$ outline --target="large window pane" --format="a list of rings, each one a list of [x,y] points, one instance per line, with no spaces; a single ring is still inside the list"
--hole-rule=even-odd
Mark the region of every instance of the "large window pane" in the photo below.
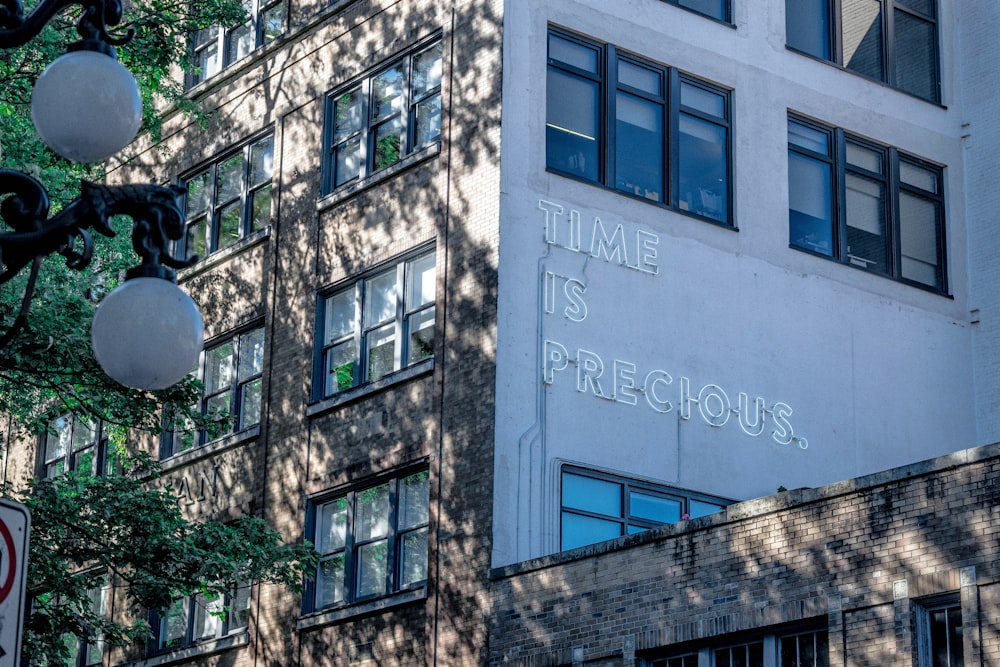
[[[550,68],[548,73],[547,90],[546,152],[548,167],[573,174],[594,181],[600,179],[599,166],[598,126],[599,118],[599,85],[595,82],[576,77]]]
[[[403,106],[403,86],[404,74],[402,65],[397,65],[372,78],[372,113],[371,120],[379,120],[385,118],[402,110]]]
[[[646,519],[663,523],[672,523],[680,520],[682,511],[682,505],[680,501],[651,494],[632,491],[630,495],[630,516]]]
[[[345,547],[346,543],[347,528],[348,506],[346,498],[339,498],[331,502],[322,505],[318,508],[316,545],[319,553],[328,553]]]
[[[830,8],[829,0],[786,0],[785,6],[786,22],[786,42],[788,46],[820,58],[828,60],[832,58],[831,49]]]
[[[934,44],[936,27],[933,23],[919,19],[905,12],[897,10],[894,14],[895,22],[895,62],[896,86],[905,91],[928,100],[938,100],[936,51]]]
[[[339,391],[352,387],[354,383],[354,371],[356,363],[353,341],[334,346],[328,350],[325,359],[325,395],[329,396]]]
[[[241,210],[240,203],[236,202],[221,209],[219,216],[219,227],[217,247],[216,249],[220,250],[229,246],[236,242],[241,236]]]
[[[428,477],[427,472],[421,472],[403,479],[400,483],[399,493],[398,528],[402,530],[427,523],[428,519],[428,504],[429,500]]]
[[[558,61],[582,70],[597,74],[599,61],[599,53],[596,49],[578,42],[566,39],[554,34],[549,34],[548,41],[549,59]]]
[[[405,586],[427,579],[427,529],[425,528],[404,535],[402,539],[400,575],[400,587]]]
[[[936,288],[943,288],[943,283],[940,262],[940,242],[938,236],[938,203],[902,191],[899,196],[899,219],[902,277]]]
[[[217,200],[221,203],[240,196],[243,172],[243,158],[242,154],[237,154],[227,159],[219,165],[217,176]]]
[[[358,549],[358,556],[357,597],[361,598],[376,595],[384,595],[387,591],[388,542],[384,540],[364,545]]]
[[[415,96],[419,97],[424,95],[431,90],[441,85],[442,77],[442,63],[441,58],[442,48],[439,42],[432,47],[414,56],[413,63],[412,86]]]
[[[319,566],[316,585],[316,604],[317,608],[325,607],[344,600],[345,596],[344,582],[345,572],[345,558],[343,554],[339,554],[321,562]]]
[[[367,364],[367,375],[369,380],[374,380],[390,373],[395,369],[395,324],[390,324],[366,334]]]
[[[568,473],[562,473],[562,502],[563,506],[616,517],[622,517],[622,488],[620,483]]]
[[[434,301],[436,288],[435,281],[435,266],[436,260],[434,254],[427,254],[409,263],[406,278],[407,282],[406,309],[414,309]]]
[[[402,155],[403,143],[403,125],[401,117],[395,117],[391,120],[374,128],[373,164],[372,169],[376,171],[390,166],[399,161]]]
[[[416,109],[416,125],[414,133],[414,148],[423,146],[440,138],[441,124],[441,103],[440,96],[434,96],[420,103]]]
[[[845,179],[846,194],[847,260],[851,263],[862,268],[885,273],[888,269],[888,249],[885,224],[885,185],[853,174],[846,174]]]
[[[689,503],[689,514],[691,518],[696,518],[716,513],[723,510],[724,506],[719,504],[696,500],[692,499]]]
[[[434,327],[435,309],[431,307],[409,316],[407,325],[409,333],[407,363],[411,364],[433,355]]]
[[[680,116],[680,147],[679,154],[680,184],[679,199],[681,208],[720,221],[727,221],[727,197],[728,185],[726,148],[727,144],[727,132],[725,128],[685,115]]]
[[[880,0],[842,0],[843,64],[850,69],[876,79],[885,80],[883,65],[883,43],[881,5]]]
[[[367,280],[366,286],[367,290],[365,297],[364,320],[363,324],[367,327],[393,318],[396,313],[396,272],[395,268]]]
[[[325,342],[330,343],[352,332],[355,325],[355,297],[354,290],[350,289],[336,294],[328,298],[325,305]]]
[[[261,373],[263,369],[264,343],[264,332],[262,327],[239,336],[239,368],[238,377],[241,381]]]
[[[389,484],[385,484],[365,490],[358,493],[356,502],[355,515],[356,526],[355,531],[357,540],[362,541],[385,536],[389,530]]]
[[[790,244],[829,256],[834,254],[834,240],[832,212],[832,177],[830,164],[789,152],[789,216]]]
[[[204,381],[206,394],[212,394],[222,388],[231,386],[233,379],[233,356],[234,348],[233,343],[229,342],[206,351],[206,365]]]
[[[563,512],[561,524],[562,531],[561,538],[561,549],[566,550],[619,537],[622,533],[621,523],[596,518]]]
[[[656,201],[661,201],[664,180],[663,165],[664,134],[663,129],[663,107],[659,104],[625,93],[618,93],[616,107],[616,184],[619,189]]]

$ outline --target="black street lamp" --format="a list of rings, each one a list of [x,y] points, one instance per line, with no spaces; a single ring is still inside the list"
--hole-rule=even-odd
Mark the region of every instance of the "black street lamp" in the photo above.
[[[142,263],[127,272],[125,282],[101,301],[92,323],[92,343],[97,360],[108,375],[123,385],[144,389],[162,389],[179,381],[195,366],[202,346],[203,330],[201,315],[191,298],[176,286],[176,269],[188,266],[195,260],[177,260],[169,254],[170,243],[184,235],[184,221],[179,199],[185,190],[177,186],[143,185],[107,186],[83,181],[80,197],[50,218],[48,193],[36,179],[15,170],[0,169],[0,217],[9,230],[0,232],[0,286],[31,265],[20,314],[11,329],[0,337],[0,351],[24,327],[42,257],[57,253],[65,257],[69,267],[81,270],[90,264],[94,240],[88,228],[109,237],[115,235],[108,223],[113,215],[124,215],[133,219],[132,244]],[[53,151],[75,162],[100,162],[120,151],[134,139],[142,118],[141,101],[135,79],[117,60],[115,47],[131,40],[133,31],[119,38],[108,35],[107,26],[120,24],[123,9],[120,0],[41,0],[26,17],[20,0],[0,0],[0,48],[7,49],[27,44],[56,14],[75,3],[83,7],[77,30],[82,37],[40,75],[32,93],[32,119],[42,139]]]

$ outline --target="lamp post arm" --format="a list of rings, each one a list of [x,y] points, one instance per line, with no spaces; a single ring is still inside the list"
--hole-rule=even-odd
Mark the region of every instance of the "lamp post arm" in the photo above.
[[[8,49],[23,46],[40,33],[46,24],[65,8],[78,3],[83,9],[77,28],[84,41],[92,46],[95,42],[115,46],[121,45],[131,40],[135,32],[131,28],[123,37],[111,37],[107,31],[107,25],[115,26],[121,22],[123,15],[123,8],[120,0],[41,0],[26,17],[21,0],[0,0],[0,49]]]

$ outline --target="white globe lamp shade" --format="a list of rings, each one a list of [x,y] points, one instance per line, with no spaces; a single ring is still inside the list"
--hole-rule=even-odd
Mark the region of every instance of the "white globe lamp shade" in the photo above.
[[[92,344],[97,361],[110,378],[126,386],[148,390],[164,389],[177,383],[196,367],[203,342],[203,322],[197,307],[191,298],[172,282],[161,278],[139,277],[127,280],[103,299],[96,310],[92,326]]]
[[[32,120],[42,140],[54,151],[68,160],[83,163],[104,161],[122,150],[134,139],[142,121],[142,103],[137,84],[131,73],[113,57],[97,51],[77,50],[64,54],[49,65],[38,78],[33,89],[31,104]]]

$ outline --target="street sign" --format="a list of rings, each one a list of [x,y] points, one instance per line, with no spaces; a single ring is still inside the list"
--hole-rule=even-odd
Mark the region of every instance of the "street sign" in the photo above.
[[[20,663],[21,633],[25,610],[25,591],[27,567],[28,544],[30,528],[30,513],[24,505],[0,498],[0,667],[16,667]]]

